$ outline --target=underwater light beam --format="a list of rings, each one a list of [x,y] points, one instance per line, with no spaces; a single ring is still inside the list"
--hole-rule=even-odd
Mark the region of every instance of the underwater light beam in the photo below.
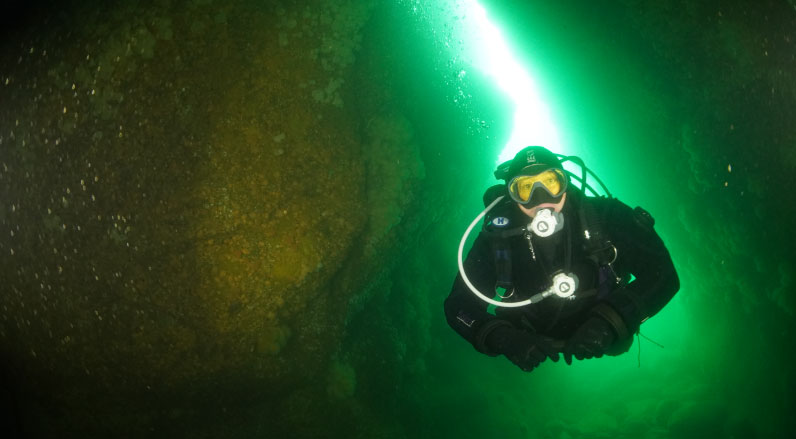
[[[506,93],[515,105],[512,132],[498,159],[498,163],[511,159],[517,151],[528,145],[542,145],[553,151],[562,152],[558,134],[551,118],[549,109],[539,96],[534,83],[526,69],[515,59],[497,27],[487,19],[486,10],[475,0],[464,0],[463,4],[465,8],[463,34],[462,42],[471,50],[472,62],[474,67],[495,80],[499,88]]]

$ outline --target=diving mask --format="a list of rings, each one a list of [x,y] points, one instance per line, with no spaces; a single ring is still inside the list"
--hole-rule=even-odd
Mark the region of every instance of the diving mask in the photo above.
[[[519,175],[513,178],[508,184],[508,191],[512,199],[516,202],[523,205],[530,204],[534,194],[541,189],[551,197],[557,198],[563,194],[567,187],[567,179],[563,171],[557,168],[552,168],[535,175]]]

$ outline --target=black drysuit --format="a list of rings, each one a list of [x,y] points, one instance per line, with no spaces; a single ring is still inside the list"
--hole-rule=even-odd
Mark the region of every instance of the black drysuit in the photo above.
[[[496,284],[495,239],[504,239],[503,247],[509,247],[511,263],[511,278],[516,292],[505,301],[522,301],[550,287],[554,273],[561,271],[575,274],[580,282],[573,298],[548,297],[540,302],[516,308],[498,307],[494,315],[487,312],[488,304],[473,294],[458,273],[444,307],[449,325],[480,352],[494,356],[484,341],[493,328],[506,324],[557,340],[563,344],[583,322],[595,314],[609,321],[618,337],[608,355],[617,355],[628,350],[641,323],[661,310],[679,289],[679,280],[667,249],[653,228],[653,220],[641,209],[634,210],[616,199],[584,197],[577,189],[569,188],[563,211],[565,228],[546,238],[532,236],[530,244],[522,234],[501,238],[494,238],[484,231],[479,234],[464,262],[466,277],[484,294],[492,298]],[[505,215],[523,224],[530,221],[513,202],[504,200],[495,209],[502,208]],[[591,237],[587,240],[584,233],[584,222]]]

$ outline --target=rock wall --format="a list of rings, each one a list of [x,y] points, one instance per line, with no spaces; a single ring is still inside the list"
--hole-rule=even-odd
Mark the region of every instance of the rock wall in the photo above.
[[[350,401],[358,383],[352,362],[338,355],[348,314],[364,308],[389,260],[409,244],[404,238],[418,227],[409,225],[425,171],[412,123],[397,109],[390,110],[379,93],[361,95],[382,85],[352,84],[350,77],[371,78],[367,72],[354,75],[364,27],[378,10],[376,2],[219,2],[196,0],[74,4],[36,19],[2,46],[0,85],[0,350],[14,386],[26,435],[115,436],[122,430],[133,436],[186,435],[216,437],[280,432],[317,437],[344,411],[346,419],[367,420],[367,409]],[[380,109],[364,115],[361,107]]]

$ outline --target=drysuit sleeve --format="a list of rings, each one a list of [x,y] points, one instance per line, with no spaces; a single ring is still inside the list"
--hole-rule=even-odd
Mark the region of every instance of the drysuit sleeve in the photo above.
[[[490,355],[495,355],[486,348],[484,339],[493,326],[502,322],[487,312],[488,304],[476,296],[465,283],[459,272],[455,279],[450,293],[444,303],[444,308],[448,324],[461,336],[472,344],[480,352]],[[482,232],[476,239],[463,264],[468,279],[482,293],[490,297],[494,291],[496,276],[494,264],[494,257],[491,253],[489,240]]]
[[[654,220],[641,208],[634,210],[617,200],[611,200],[607,210],[606,228],[617,251],[615,267],[619,273],[631,273],[635,279],[626,285],[612,292],[605,300],[610,310],[614,310],[620,316],[626,327],[627,333],[619,336],[631,336],[627,348],[632,344],[632,334],[637,332],[642,322],[658,313],[672,298],[679,289],[679,279],[667,248],[654,229]]]

